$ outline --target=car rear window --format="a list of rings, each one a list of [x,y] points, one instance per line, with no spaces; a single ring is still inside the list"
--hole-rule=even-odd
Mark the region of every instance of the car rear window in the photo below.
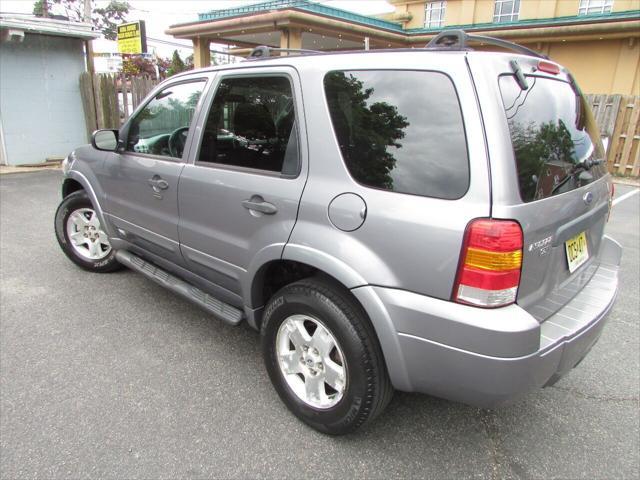
[[[526,76],[527,90],[521,89],[514,75],[503,75],[498,79],[510,132],[517,168],[520,193],[523,201],[530,202],[573,190],[593,182],[605,174],[604,151],[597,126],[583,96],[578,92],[577,88],[566,82],[542,77]]]
[[[449,77],[442,73],[423,71],[330,71],[324,78],[325,91],[333,127],[344,162],[353,178],[365,186],[396,192],[446,199],[457,199],[465,194],[469,185],[469,166],[465,133],[459,101],[454,87]]]

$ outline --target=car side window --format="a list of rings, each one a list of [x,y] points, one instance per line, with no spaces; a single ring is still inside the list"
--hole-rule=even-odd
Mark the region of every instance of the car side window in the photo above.
[[[356,70],[330,72],[323,78],[328,107],[337,143],[349,173],[357,182],[368,187],[395,192],[445,199],[459,199],[467,192],[470,180],[466,137],[461,108],[454,85],[449,77],[443,73],[430,71]]]
[[[182,158],[188,132],[198,101],[203,91],[206,81],[200,80],[194,82],[182,83],[169,86],[158,93],[132,120],[129,126],[125,151],[150,154],[176,158]]]
[[[298,139],[295,117],[294,100],[289,79],[283,76],[267,76],[263,77],[242,77],[222,79],[218,87],[206,122],[198,162],[218,164],[255,169],[289,175],[297,175],[299,166]]]

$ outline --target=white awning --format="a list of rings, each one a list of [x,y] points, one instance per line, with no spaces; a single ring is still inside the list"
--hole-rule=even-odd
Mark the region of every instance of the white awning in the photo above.
[[[99,37],[100,33],[94,30],[92,25],[88,23],[39,17],[32,15],[8,14],[0,13],[0,29],[6,29],[17,30],[29,33],[69,37],[83,39],[93,39]]]

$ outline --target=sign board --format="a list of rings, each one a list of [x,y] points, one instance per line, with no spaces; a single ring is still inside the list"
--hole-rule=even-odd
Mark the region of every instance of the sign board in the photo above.
[[[139,54],[147,52],[145,21],[136,21],[138,22],[127,23],[118,25],[117,30],[117,34],[118,52],[126,54]]]

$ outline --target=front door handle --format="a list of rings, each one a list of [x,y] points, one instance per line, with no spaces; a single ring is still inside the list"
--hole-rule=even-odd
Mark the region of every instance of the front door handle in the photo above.
[[[165,190],[169,188],[169,183],[158,175],[154,175],[151,179],[148,180],[148,183],[157,194],[161,191],[159,190]]]
[[[253,195],[250,200],[245,200],[242,202],[242,206],[247,209],[253,211],[258,212],[269,215],[274,215],[277,211],[277,207],[270,203],[265,201],[262,197],[258,195]]]

